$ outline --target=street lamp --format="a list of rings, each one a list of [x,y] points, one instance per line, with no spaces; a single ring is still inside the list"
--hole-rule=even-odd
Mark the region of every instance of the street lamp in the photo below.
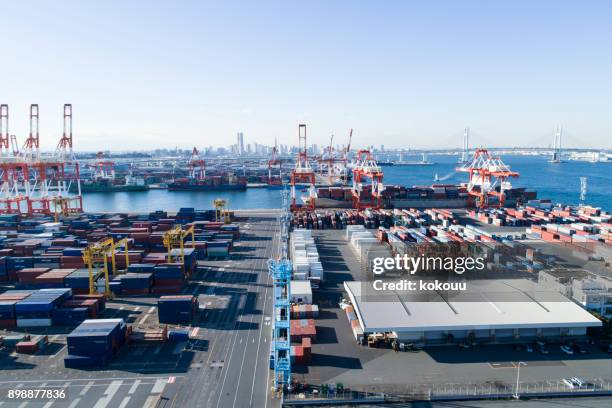
[[[520,397],[519,392],[519,388],[520,370],[520,366],[523,365],[527,366],[527,363],[520,361],[518,362],[517,363],[517,372],[516,385],[515,394],[512,396],[516,399],[519,399]]]

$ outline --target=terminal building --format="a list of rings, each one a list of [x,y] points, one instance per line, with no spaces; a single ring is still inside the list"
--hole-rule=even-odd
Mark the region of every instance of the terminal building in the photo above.
[[[601,321],[559,292],[544,288],[533,282],[523,279],[503,280],[475,280],[467,282],[467,290],[447,295],[438,292],[416,293],[409,291],[375,291],[371,282],[345,281],[344,287],[351,302],[365,338],[372,333],[391,333],[397,337],[398,341],[429,345],[455,344],[460,342],[499,343],[531,342],[540,339],[548,341],[561,341],[584,338],[588,328],[601,326]]]

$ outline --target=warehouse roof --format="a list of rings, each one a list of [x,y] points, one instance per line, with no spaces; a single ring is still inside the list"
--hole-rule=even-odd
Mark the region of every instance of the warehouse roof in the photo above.
[[[367,332],[395,331],[400,332],[412,331],[500,329],[522,328],[585,327],[601,326],[601,322],[581,307],[559,293],[542,288],[533,282],[522,279],[510,280],[478,280],[468,281],[466,291],[451,297],[435,292],[420,294],[408,291],[377,291],[372,288],[372,282],[345,282],[344,286],[354,306],[363,330]]]

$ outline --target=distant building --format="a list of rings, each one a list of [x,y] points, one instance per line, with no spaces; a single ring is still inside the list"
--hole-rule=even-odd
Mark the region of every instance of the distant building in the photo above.
[[[240,156],[244,155],[245,151],[244,150],[244,137],[242,132],[238,132],[237,137],[237,154],[242,155]]]

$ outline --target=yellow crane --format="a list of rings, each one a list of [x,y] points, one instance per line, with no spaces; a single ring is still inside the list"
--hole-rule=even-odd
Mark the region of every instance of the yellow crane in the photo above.
[[[124,247],[125,258],[126,262],[126,267],[129,266],[128,238],[124,238],[116,242],[111,237],[89,245],[83,252],[83,259],[87,266],[89,271],[89,294],[96,294],[94,278],[94,268],[99,265],[102,265],[102,269],[105,277],[105,296],[110,299],[112,296],[109,286],[109,271],[108,258],[111,257],[111,269],[114,276],[117,271],[115,255],[116,249],[120,247]]]
[[[231,218],[228,205],[228,201],[224,199],[218,198],[213,201],[215,209],[215,218],[217,222],[222,222],[226,224],[231,223]]]
[[[180,255],[181,263],[184,265],[185,258],[184,253],[184,240],[187,236],[191,236],[192,248],[196,249],[195,248],[195,231],[193,226],[191,226],[185,230],[183,230],[182,226],[177,226],[172,229],[165,232],[163,238],[163,242],[166,247],[168,251],[167,256],[167,262],[170,263],[172,262],[172,250],[176,248],[180,249]]]

